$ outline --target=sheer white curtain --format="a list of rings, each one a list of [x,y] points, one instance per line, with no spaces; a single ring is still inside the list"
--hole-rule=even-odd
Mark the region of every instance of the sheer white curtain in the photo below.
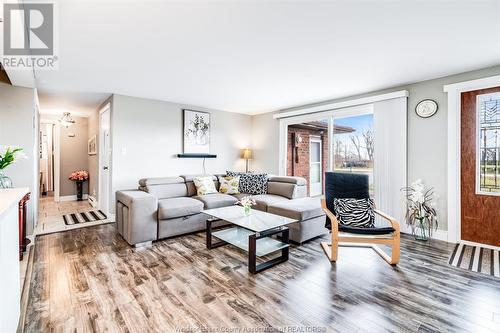
[[[400,223],[403,231],[405,228],[404,218],[405,208],[404,200],[402,198],[401,188],[406,186],[407,182],[407,97],[402,97],[373,103],[374,121],[375,149],[374,154],[374,184],[375,200],[377,208],[397,219]]]

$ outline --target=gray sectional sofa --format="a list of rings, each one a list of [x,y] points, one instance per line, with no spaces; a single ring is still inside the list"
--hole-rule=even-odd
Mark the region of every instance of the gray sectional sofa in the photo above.
[[[240,194],[232,195],[217,193],[198,196],[193,180],[195,176],[187,176],[141,179],[137,190],[116,191],[116,219],[118,231],[129,244],[138,246],[155,240],[206,230],[207,215],[201,213],[202,210],[233,205],[242,197],[249,194]],[[258,204],[253,208],[271,213],[289,217],[300,221],[290,225],[290,239],[296,243],[300,243],[328,232],[325,226],[325,214],[321,207],[319,199],[306,197],[306,179],[298,177],[286,177],[270,176],[268,180],[268,194],[252,195]],[[225,225],[224,220],[211,224],[215,227]],[[218,185],[217,177],[213,176],[217,189]]]

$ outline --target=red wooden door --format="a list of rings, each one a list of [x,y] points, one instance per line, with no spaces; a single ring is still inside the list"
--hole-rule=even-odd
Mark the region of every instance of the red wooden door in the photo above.
[[[466,92],[461,94],[461,239],[496,246],[500,246],[500,148],[500,94],[494,94],[500,92],[500,87]]]

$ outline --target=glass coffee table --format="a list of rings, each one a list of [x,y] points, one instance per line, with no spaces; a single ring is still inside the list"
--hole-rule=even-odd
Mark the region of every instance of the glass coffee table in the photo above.
[[[248,268],[249,272],[254,274],[284,262],[288,260],[289,254],[289,230],[287,225],[298,221],[293,219],[252,209],[250,213],[246,215],[243,207],[234,205],[226,207],[204,210],[203,213],[211,217],[206,223],[206,245],[208,249],[213,249],[225,245],[230,244],[248,252]],[[212,231],[212,223],[223,220],[232,224],[232,227]],[[257,257],[261,257],[278,251],[282,251],[280,256],[264,262],[257,264]],[[274,235],[281,235],[281,240],[270,237]],[[213,242],[212,237],[216,237],[219,241]]]

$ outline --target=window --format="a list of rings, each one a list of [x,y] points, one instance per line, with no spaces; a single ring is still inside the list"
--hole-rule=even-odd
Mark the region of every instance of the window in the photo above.
[[[500,195],[500,170],[499,166],[500,150],[500,93],[494,93],[490,94],[477,95],[477,146],[476,169],[476,192],[479,194]]]
[[[369,174],[370,184],[370,192],[373,196],[373,176],[374,154],[374,142],[373,119],[373,114],[362,115],[342,118],[334,118],[333,150],[334,154],[333,158],[334,162],[334,171],[348,172],[365,174]]]

